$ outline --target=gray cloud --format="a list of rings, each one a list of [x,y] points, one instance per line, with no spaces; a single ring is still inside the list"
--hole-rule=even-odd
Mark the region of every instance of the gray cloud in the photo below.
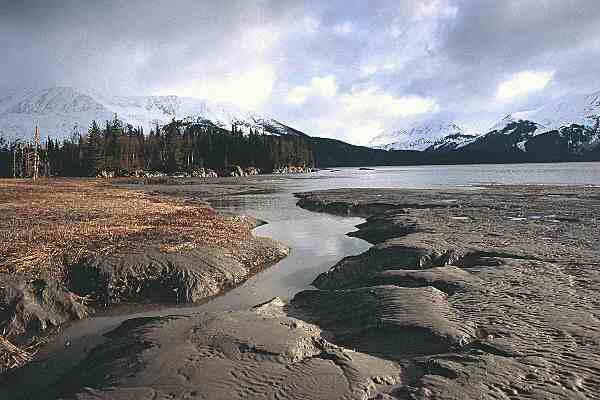
[[[404,113],[385,112],[373,114],[373,108],[406,103],[401,101],[412,96],[433,100],[441,112],[473,119],[490,120],[510,110],[532,107],[550,96],[567,92],[599,89],[600,45],[600,8],[595,0],[553,1],[506,0],[342,1],[195,1],[189,0],[155,1],[130,0],[126,1],[26,0],[0,3],[0,51],[4,58],[0,65],[0,91],[12,86],[41,87],[59,84],[90,87],[108,92],[146,94],[188,90],[185,94],[216,96],[215,92],[258,90],[251,84],[263,79],[268,86],[252,106],[275,115],[314,134],[358,140],[356,135],[373,136],[375,129],[389,129],[402,124],[407,117]],[[497,84],[524,70],[556,72],[546,88],[505,102],[498,102],[496,96]],[[314,77],[334,77],[337,92],[332,96],[319,96],[317,89],[308,90]],[[292,104],[285,100],[294,88],[311,94],[303,102]],[[361,110],[353,98],[371,102]]]

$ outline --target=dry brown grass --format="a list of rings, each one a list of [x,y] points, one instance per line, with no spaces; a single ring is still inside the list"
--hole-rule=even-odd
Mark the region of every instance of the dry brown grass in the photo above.
[[[39,341],[29,346],[22,347],[18,347],[6,338],[0,335],[0,374],[12,369],[19,368],[30,362],[40,346],[43,342]]]
[[[249,223],[245,219],[220,216],[205,203],[120,188],[105,181],[92,179],[41,179],[35,182],[28,180],[0,180],[0,272],[20,272],[32,277],[47,273],[58,278],[64,277],[65,265],[72,265],[94,256],[113,252],[120,248],[155,244],[167,252],[207,245],[215,246],[225,249],[238,247],[250,233]]]

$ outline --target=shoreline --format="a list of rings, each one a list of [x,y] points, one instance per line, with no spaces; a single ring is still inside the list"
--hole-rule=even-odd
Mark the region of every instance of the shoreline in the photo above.
[[[131,190],[102,181],[81,179],[73,180],[58,179],[33,181],[2,181],[5,218],[2,229],[15,238],[11,245],[6,244],[0,256],[3,286],[0,295],[4,340],[0,350],[0,358],[6,370],[22,367],[54,331],[68,321],[91,317],[96,308],[104,308],[122,302],[194,303],[220,294],[239,285],[252,276],[287,256],[289,249],[277,241],[252,235],[251,231],[265,222],[248,217],[219,214],[205,202]],[[35,270],[22,260],[28,260],[41,246],[45,253],[58,254],[42,261],[35,259]],[[125,242],[106,251],[106,239]],[[114,226],[107,236],[104,226]],[[52,194],[48,196],[47,185],[51,185]],[[27,233],[31,228],[42,233]],[[200,236],[209,229],[207,237]]]
[[[594,395],[594,371],[600,366],[590,357],[598,351],[594,332],[600,331],[600,323],[593,319],[597,304],[591,301],[600,285],[600,277],[592,268],[600,264],[600,251],[591,239],[599,233],[595,222],[600,203],[600,193],[596,188],[560,186],[490,186],[476,192],[460,190],[340,189],[297,194],[301,206],[328,213],[365,216],[366,220],[353,235],[374,244],[367,252],[343,259],[313,281],[317,289],[301,291],[287,304],[275,299],[247,311],[129,320],[107,336],[108,340],[81,362],[75,375],[54,385],[47,399],[55,395],[89,398],[107,393],[99,389],[90,392],[82,386],[101,388],[108,378],[117,394],[134,384],[137,398],[150,398],[158,393],[180,396],[221,394],[233,398],[274,394],[260,382],[272,378],[289,398],[365,398],[408,399],[492,397],[500,390],[507,396],[541,396],[547,399]],[[156,386],[155,378],[177,384],[170,388]],[[154,370],[168,364],[172,371]],[[231,382],[225,389],[217,382]],[[585,260],[578,266],[569,260]],[[210,375],[195,373],[209,369]],[[191,354],[183,360],[179,354]]]
[[[469,193],[448,190],[340,189],[297,194],[299,205],[315,211],[367,216],[367,220],[354,235],[369,241],[374,246],[362,255],[345,258],[313,281],[317,289],[299,293],[291,302],[302,309],[307,320],[333,332],[337,338],[334,343],[405,363],[403,372],[413,377],[410,381],[396,387],[386,394],[400,399],[492,398],[500,391],[509,397],[558,398],[588,398],[598,394],[594,376],[600,364],[594,356],[600,348],[597,338],[600,322],[597,317],[600,306],[594,299],[600,286],[600,248],[593,238],[598,237],[597,213],[600,209],[600,190],[587,186],[493,186]],[[397,343],[400,336],[414,345],[405,349]],[[364,209],[369,208],[383,211],[365,215]],[[358,311],[366,307],[369,311],[366,316]],[[409,336],[413,329],[418,329],[416,336]],[[429,340],[419,342],[424,334]]]

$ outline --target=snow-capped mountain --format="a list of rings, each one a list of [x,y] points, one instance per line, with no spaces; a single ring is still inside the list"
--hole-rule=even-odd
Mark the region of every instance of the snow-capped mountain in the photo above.
[[[469,144],[475,141],[479,136],[470,134],[456,133],[441,138],[435,141],[432,145],[424,150],[428,152],[443,151],[451,151]]]
[[[600,117],[600,91],[589,94],[576,94],[563,96],[553,100],[537,108],[526,111],[514,112],[507,115],[494,125],[489,131],[501,130],[509,124],[521,120],[533,121],[541,127],[535,134],[540,134],[552,130],[557,130],[561,128],[572,124],[576,124],[592,128],[597,122],[597,117]]]
[[[452,152],[454,156],[474,162],[484,162],[497,161],[502,162],[517,161],[537,161],[541,162],[558,161],[597,160],[600,153],[600,132],[596,128],[577,124],[572,124],[555,129],[547,129],[536,123],[528,120],[520,120],[516,122],[509,122],[501,129],[495,129],[479,137],[473,141],[455,147]]]
[[[253,113],[228,104],[221,104],[202,99],[173,96],[107,96],[88,90],[65,87],[54,87],[41,90],[24,90],[0,96],[0,135],[10,140],[17,139],[32,139],[36,125],[40,128],[41,136],[59,139],[68,137],[74,133],[82,133],[86,132],[92,120],[96,120],[101,126],[105,120],[111,120],[115,114],[126,123],[136,126],[141,126],[148,131],[157,124],[161,125],[169,122],[174,118],[180,119],[207,120],[216,125],[228,129],[233,125],[245,132],[251,130],[271,134],[283,134],[302,135],[302,133],[287,126],[270,117]]]
[[[427,120],[414,122],[404,129],[395,130],[383,133],[373,138],[369,145],[370,147],[388,150],[413,150],[422,151],[430,147],[442,139],[450,136],[455,137],[459,137],[466,134],[465,129],[451,119],[435,117]]]
[[[415,150],[431,152],[476,149],[480,150],[492,143],[499,146],[501,141],[505,141],[520,151],[527,151],[527,144],[532,137],[552,133],[551,137],[560,136],[554,140],[568,147],[570,152],[577,152],[575,143],[580,143],[581,147],[595,146],[594,132],[600,132],[600,91],[589,94],[573,94],[551,100],[535,109],[510,113],[497,122],[488,130],[475,131],[466,127],[447,115],[433,115],[424,120],[413,122],[405,128],[382,133],[371,140],[370,147],[388,150]],[[536,140],[529,144],[540,143],[544,140]],[[504,135],[505,139],[500,140],[499,135]],[[573,123],[582,129],[572,127]],[[581,129],[588,133],[581,134]]]
[[[480,136],[475,140],[470,141],[454,146],[453,150],[464,152],[476,152],[489,155],[494,154],[522,153],[524,157],[539,159],[567,160],[597,152],[600,148],[600,91],[594,93],[569,95],[554,99],[539,107],[531,110],[511,113],[507,115],[499,121],[485,134]]]

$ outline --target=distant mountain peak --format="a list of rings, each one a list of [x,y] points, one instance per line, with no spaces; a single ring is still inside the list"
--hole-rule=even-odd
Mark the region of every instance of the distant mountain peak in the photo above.
[[[537,134],[552,130],[556,130],[568,125],[575,124],[591,127],[595,125],[600,115],[600,90],[589,94],[572,94],[553,99],[542,105],[531,110],[512,112],[492,126],[490,130],[500,130],[505,126],[511,122],[516,122],[520,120],[526,120],[535,122],[540,128]]]
[[[465,130],[452,119],[438,117],[416,122],[411,124],[406,128],[385,132],[377,136],[370,142],[369,146],[375,148],[389,150],[415,150],[422,151],[435,144],[438,140],[451,135],[463,134]]]
[[[157,124],[162,125],[169,123],[172,119],[207,120],[217,126],[228,129],[234,124],[244,133],[251,131],[275,135],[303,135],[303,133],[283,124],[271,117],[240,109],[232,105],[213,102],[209,100],[170,95],[164,96],[111,96],[84,89],[78,89],[66,86],[56,86],[40,90],[21,90],[0,99],[0,135],[10,140],[18,138],[28,140],[32,138],[35,125],[39,126],[42,136],[60,139],[68,137],[75,131],[83,133],[94,119],[100,124],[106,120],[111,120],[115,114],[126,123],[149,130]]]
[[[10,106],[6,112],[18,114],[37,114],[66,113],[96,111],[103,111],[104,107],[90,96],[76,91],[70,87],[58,86],[37,91],[32,93],[28,96],[22,97],[21,100]]]

